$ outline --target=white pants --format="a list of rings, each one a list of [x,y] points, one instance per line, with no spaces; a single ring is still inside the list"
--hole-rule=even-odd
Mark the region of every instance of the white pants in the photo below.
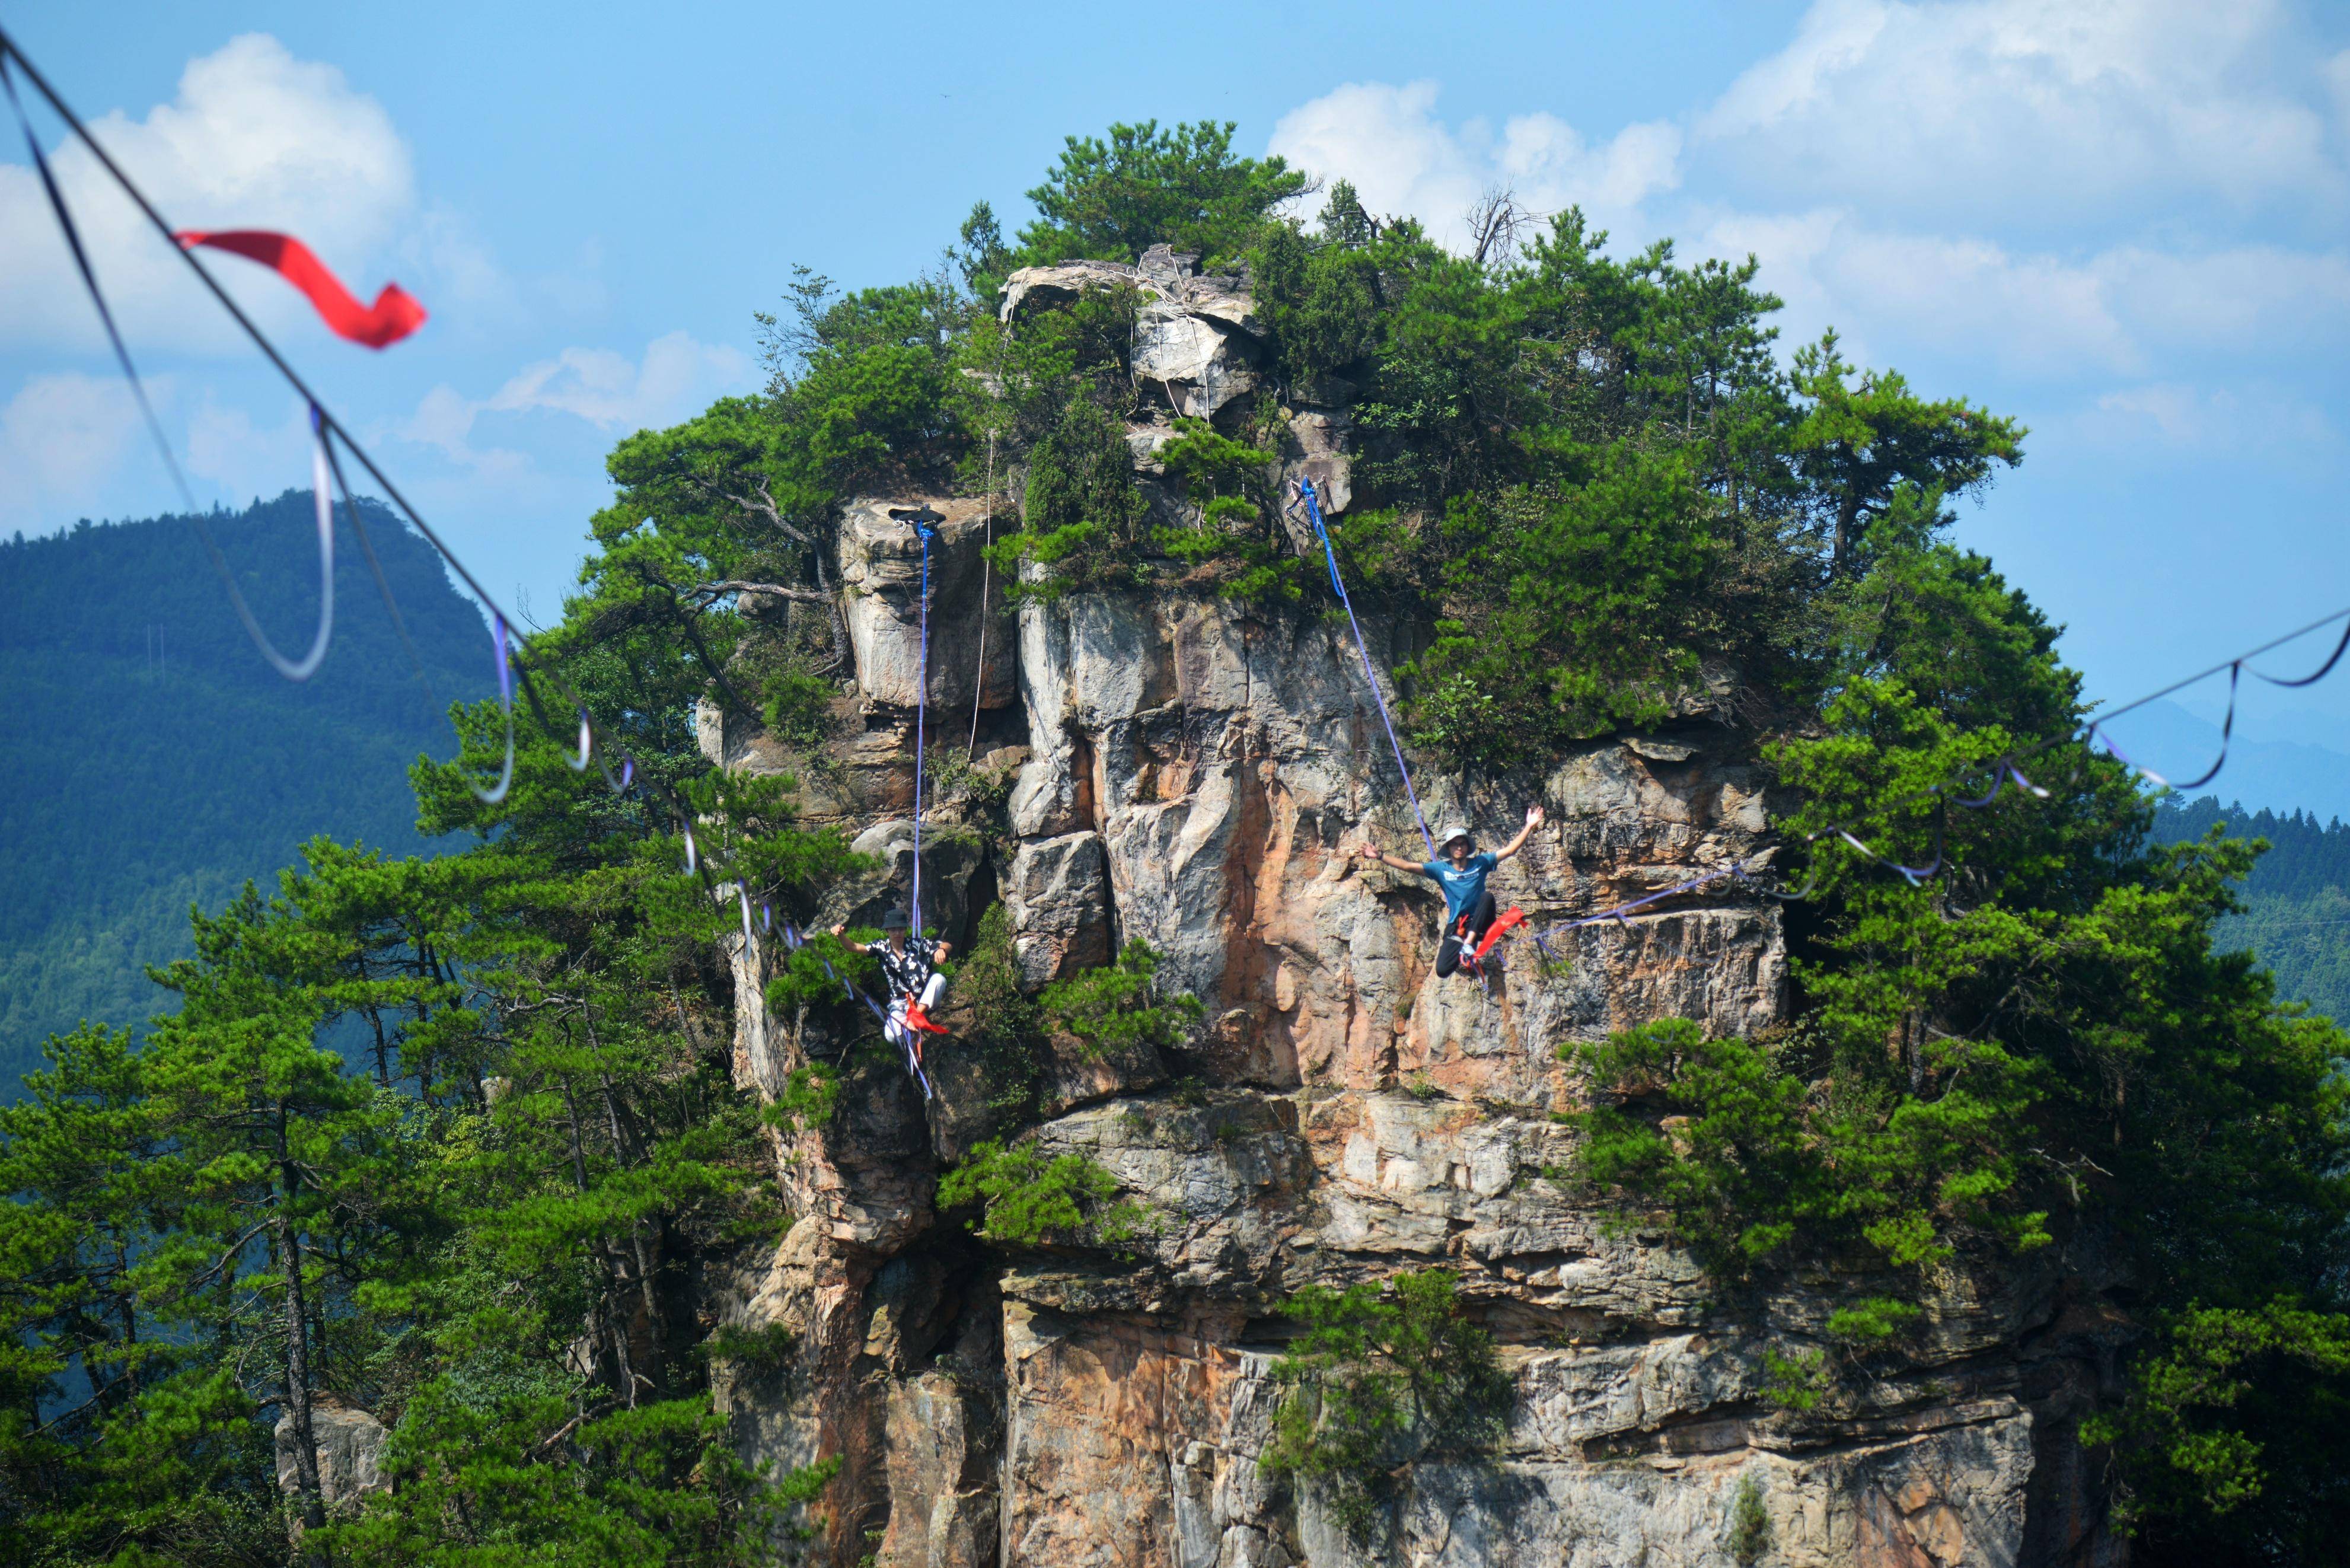
[[[901,994],[891,999],[884,1036],[891,1043],[899,1044],[901,1048],[911,1049],[915,1046],[917,1033],[906,1022],[907,998]],[[926,1013],[942,1001],[947,984],[946,976],[933,972],[925,984],[920,997],[920,1004]]]

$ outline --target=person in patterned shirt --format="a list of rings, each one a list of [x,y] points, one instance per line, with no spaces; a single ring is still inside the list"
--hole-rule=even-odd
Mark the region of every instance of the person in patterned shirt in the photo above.
[[[931,1021],[927,1012],[943,999],[947,977],[935,971],[934,966],[946,961],[952,944],[942,940],[929,944],[910,940],[910,919],[905,909],[891,909],[881,919],[882,938],[865,948],[878,959],[889,1002],[884,1036],[909,1052],[918,1065],[921,1059],[920,1033],[945,1033],[945,1029]],[[845,934],[845,922],[830,928],[837,938]]]

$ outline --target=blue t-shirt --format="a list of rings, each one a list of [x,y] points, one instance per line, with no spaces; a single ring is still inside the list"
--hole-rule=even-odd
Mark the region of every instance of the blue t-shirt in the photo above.
[[[1496,856],[1489,851],[1470,856],[1464,864],[1457,867],[1449,857],[1427,861],[1420,869],[1424,874],[1438,881],[1444,893],[1447,908],[1445,921],[1447,930],[1474,907],[1486,887],[1488,877],[1499,863]]]

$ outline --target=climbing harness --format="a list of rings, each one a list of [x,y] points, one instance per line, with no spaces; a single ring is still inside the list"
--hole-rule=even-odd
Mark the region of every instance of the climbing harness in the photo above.
[[[1367,649],[1367,646],[1343,581],[1331,540],[1319,510],[1318,500],[1310,477],[1299,481],[1299,493],[1306,506],[1314,531],[1325,552],[1327,569],[1334,588],[1347,616],[1358,649],[1366,679],[1375,699],[1409,801],[1431,861],[1439,857],[1438,849],[1412,784],[1409,768]]]
[[[842,986],[845,1000],[862,1003],[874,1016],[884,1031],[885,1037],[889,1033],[891,1022],[890,1010],[838,973],[829,961],[819,956],[819,961],[827,978]],[[909,1036],[900,1044],[906,1054],[908,1070],[920,1087],[926,1102],[934,1098],[934,1091]],[[787,920],[781,923],[779,929],[788,950],[796,950],[806,945],[806,938]],[[772,910],[763,902],[763,917],[771,919]],[[746,906],[745,929],[747,934],[748,921]]]

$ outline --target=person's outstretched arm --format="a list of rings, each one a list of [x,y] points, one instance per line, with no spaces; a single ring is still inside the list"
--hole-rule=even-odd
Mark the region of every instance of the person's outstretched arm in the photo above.
[[[1384,853],[1367,838],[1360,844],[1357,853],[1362,858],[1378,860],[1397,870],[1418,873],[1425,869],[1423,863],[1402,859]]]
[[[1495,852],[1496,861],[1507,859],[1517,854],[1524,846],[1534,828],[1544,821],[1545,815],[1544,807],[1538,804],[1528,808],[1523,827],[1506,846]]]

